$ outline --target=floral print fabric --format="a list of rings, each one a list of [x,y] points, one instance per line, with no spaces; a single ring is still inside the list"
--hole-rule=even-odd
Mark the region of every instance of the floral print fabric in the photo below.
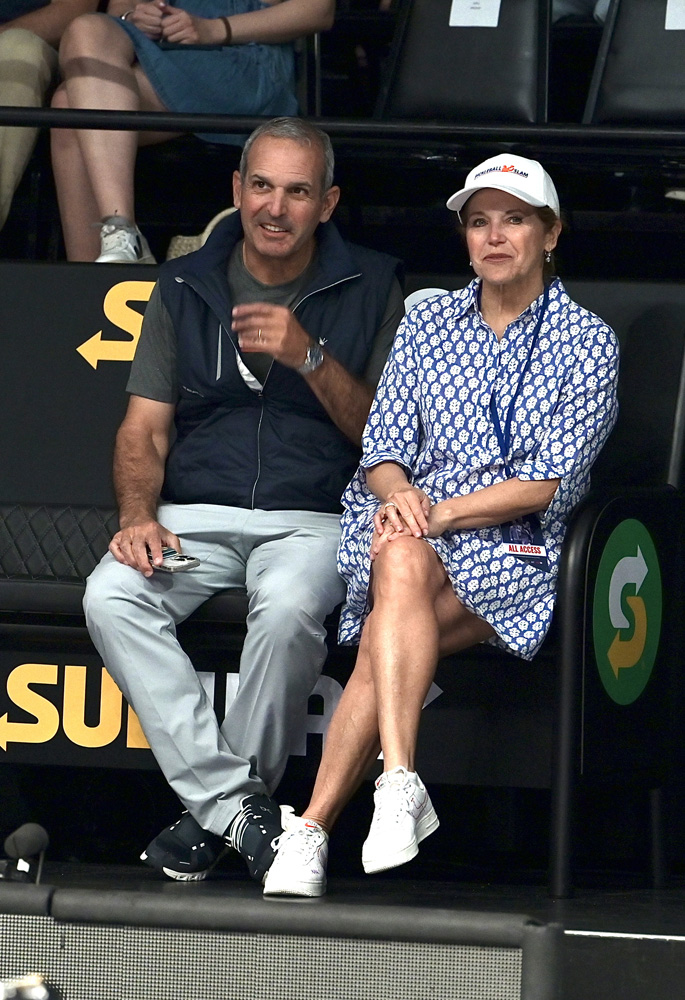
[[[339,569],[348,584],[347,600],[340,619],[339,642],[357,643],[366,613],[373,517],[380,504],[366,485],[366,469],[388,460],[404,466],[412,483],[426,492],[432,502],[469,493],[508,478],[490,410],[493,391],[501,424],[513,400],[514,406],[507,465],[520,480],[562,480],[549,507],[540,517],[547,549],[548,569],[541,569],[513,556],[500,554],[500,526],[448,532],[426,542],[434,547],[462,604],[492,625],[496,635],[492,642],[530,660],[547,633],[552,616],[561,546],[571,510],[589,490],[590,468],[613,427],[617,414],[618,343],[614,333],[603,321],[571,300],[558,278],[548,288],[548,302],[528,368],[524,373],[544,296],[540,296],[507,329],[499,342],[478,311],[480,282],[477,278],[465,289],[432,297],[413,307],[401,325],[377,391],[364,434],[362,463],[343,495],[342,535],[338,558]]]

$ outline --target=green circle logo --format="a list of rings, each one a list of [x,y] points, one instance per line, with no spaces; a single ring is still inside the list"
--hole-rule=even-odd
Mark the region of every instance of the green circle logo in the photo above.
[[[596,660],[603,685],[610,697],[618,704],[625,705],[632,703],[641,695],[650,677],[659,644],[662,612],[662,587],[658,556],[650,534],[642,523],[635,519],[626,519],[617,526],[606,543],[599,565],[594,594],[593,619],[593,637]]]

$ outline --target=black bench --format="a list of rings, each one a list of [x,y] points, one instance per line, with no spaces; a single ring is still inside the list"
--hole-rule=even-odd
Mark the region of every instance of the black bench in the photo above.
[[[570,288],[575,297],[604,316],[618,330],[623,346],[621,421],[598,467],[598,489],[578,507],[568,534],[560,580],[556,633],[531,665],[483,647],[441,663],[421,737],[420,768],[426,781],[451,784],[551,788],[553,800],[551,893],[564,896],[570,889],[572,801],[576,784],[605,781],[656,789],[668,781],[681,758],[684,533],[683,496],[673,487],[680,484],[683,446],[683,375],[685,291],[678,286],[596,284]],[[116,523],[105,479],[113,430],[120,417],[124,371],[90,367],[75,350],[103,321],[89,313],[89,296],[99,299],[98,283],[136,281],[148,268],[28,266],[0,268],[0,283],[7,278],[7,301],[29,312],[29,305],[9,295],[29,273],[28,290],[37,300],[50,289],[48,352],[44,331],[28,323],[7,346],[16,368],[9,372],[6,402],[13,421],[0,423],[0,445],[6,460],[0,479],[0,758],[8,762],[146,768],[154,765],[135,720],[109,684],[85,632],[81,608],[84,579],[105,549]],[[648,685],[632,702],[620,703],[608,692],[597,665],[596,617],[611,539],[625,522],[638,522],[652,540],[661,578],[661,623],[647,621],[659,633]],[[212,692],[219,716],[230,694],[244,631],[245,596],[232,590],[210,600],[179,628],[179,635]],[[349,669],[353,652],[338,649],[331,621],[330,652],[320,689],[311,699],[308,732],[321,733]],[[414,277],[412,285],[462,284],[434,275]],[[62,330],[58,324],[60,293],[73,305]],[[28,391],[37,369],[42,393],[29,397]],[[636,555],[634,547],[614,560]],[[305,733],[299,754],[308,751]],[[313,774],[316,754],[307,757]]]

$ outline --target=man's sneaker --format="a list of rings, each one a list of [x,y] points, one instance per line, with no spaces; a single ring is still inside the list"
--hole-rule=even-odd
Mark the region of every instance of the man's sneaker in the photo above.
[[[367,873],[382,871],[402,864],[412,859],[418,852],[418,844],[438,828],[439,821],[425,787],[416,773],[412,775],[401,765],[381,775],[376,781],[375,808],[369,834],[362,848],[362,861],[364,869]]]
[[[326,868],[328,857],[328,834],[314,821],[307,818],[283,814],[284,832],[278,840],[276,857],[268,871],[264,883],[264,895],[291,895],[311,897],[324,895],[326,888]]]
[[[243,797],[240,810],[229,826],[224,836],[225,842],[241,854],[246,862],[251,876],[258,881],[262,882],[274,858],[276,850],[276,842],[283,831],[280,807],[265,794],[253,794]]]
[[[204,880],[228,848],[223,838],[203,829],[188,812],[184,812],[180,819],[153,839],[140,857],[147,864],[173,879],[184,881],[199,881]]]
[[[100,230],[101,252],[95,262],[108,263],[128,263],[155,264],[156,260],[151,253],[147,242],[136,226],[131,224],[128,219],[118,216],[110,216],[103,220]]]

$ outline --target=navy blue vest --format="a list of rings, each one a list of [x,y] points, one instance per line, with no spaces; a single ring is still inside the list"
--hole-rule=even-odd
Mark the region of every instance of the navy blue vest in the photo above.
[[[356,469],[360,450],[336,427],[302,376],[274,361],[260,393],[249,388],[241,377],[236,360],[237,341],[231,330],[231,304],[226,274],[229,255],[243,233],[238,212],[219,224],[202,250],[162,265],[159,276],[162,299],[171,316],[178,339],[179,399],[176,410],[176,438],[167,460],[163,499],[181,503],[201,502],[270,510],[287,509],[339,512],[341,493]],[[293,311],[305,330],[352,374],[362,377],[387,305],[391,285],[400,264],[395,258],[345,242],[330,221],[317,229],[319,269]]]

